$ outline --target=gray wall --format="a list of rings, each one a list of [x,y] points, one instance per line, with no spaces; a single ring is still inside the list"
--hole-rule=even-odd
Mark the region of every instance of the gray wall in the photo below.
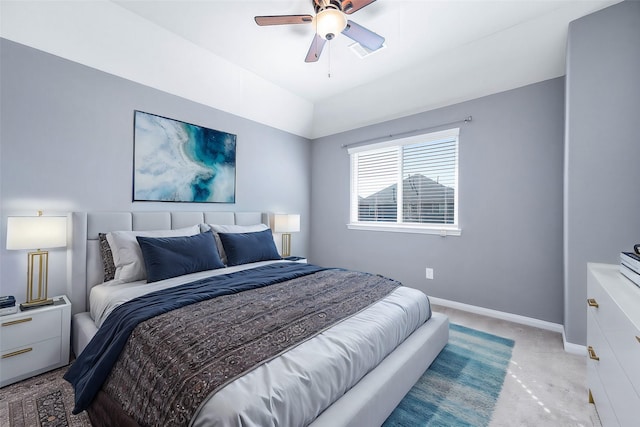
[[[21,251],[5,251],[6,216],[17,212],[33,214],[40,208],[48,212],[139,210],[192,210],[261,211],[301,213],[302,231],[292,237],[292,250],[298,255],[308,255],[308,228],[310,220],[310,142],[303,138],[235,116],[3,39],[0,43],[0,98],[1,106],[0,139],[0,185],[2,220],[0,228],[0,294],[12,294],[24,299],[26,254]],[[235,204],[205,204],[132,202],[133,138],[133,113],[136,109],[237,134],[237,196]],[[65,251],[52,249],[50,287],[50,295],[66,292],[67,275],[64,265]]]
[[[563,321],[562,225],[564,101],[564,78],[558,78],[510,91],[316,140],[312,143],[312,199],[311,258],[315,263],[375,272],[397,279],[432,296],[558,323]],[[462,233],[460,237],[348,230],[345,226],[349,219],[349,155],[340,145],[464,119],[468,115],[474,116],[471,124],[461,124],[459,144],[459,210]],[[427,266],[435,269],[435,280],[425,280],[425,270]]]
[[[570,25],[567,57],[566,104],[565,241],[565,297],[564,320],[567,341],[586,344],[586,262],[595,262],[618,263],[619,251],[631,251],[633,243],[640,243],[640,138],[637,125],[640,114],[640,2],[625,1],[575,21]]]

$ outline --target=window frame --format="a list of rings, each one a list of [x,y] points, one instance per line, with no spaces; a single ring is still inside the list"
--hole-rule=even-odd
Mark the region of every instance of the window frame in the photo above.
[[[349,147],[348,152],[350,159],[350,207],[348,229],[373,231],[430,234],[445,236],[457,236],[462,235],[459,220],[459,128],[454,128],[439,131],[426,133],[369,144],[365,144]],[[398,190],[398,214],[395,222],[358,221],[359,208],[358,197],[356,192],[357,176],[356,154],[364,152],[371,152],[396,147],[401,155],[401,147],[409,145],[441,141],[448,139],[455,139],[455,155],[454,170],[455,180],[454,203],[454,224],[426,223],[404,223],[402,219],[402,190]],[[396,181],[396,188],[401,188],[403,183],[402,154],[398,159],[398,181]]]

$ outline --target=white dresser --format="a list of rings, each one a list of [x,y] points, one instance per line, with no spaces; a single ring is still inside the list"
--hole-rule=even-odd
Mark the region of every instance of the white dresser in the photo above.
[[[69,364],[71,304],[65,295],[53,298],[55,304],[0,317],[0,387],[4,386],[67,364]]]
[[[596,405],[603,427],[618,426],[640,426],[640,417],[637,413],[640,409],[640,289],[620,273],[617,265],[599,264],[589,263],[587,277],[587,302],[588,306],[587,345],[588,353],[587,370],[590,401]]]

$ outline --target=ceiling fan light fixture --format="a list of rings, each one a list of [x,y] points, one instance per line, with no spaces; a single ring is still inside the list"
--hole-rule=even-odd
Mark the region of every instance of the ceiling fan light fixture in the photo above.
[[[337,35],[341,33],[347,27],[347,18],[340,10],[330,7],[328,7],[320,10],[314,18],[314,22],[317,34],[324,39],[329,40],[333,39]]]
[[[262,16],[255,16],[254,19],[257,25],[264,26],[298,24],[305,24],[312,23],[315,29],[315,33],[310,47],[305,58],[306,63],[317,62],[327,41],[332,39],[341,34],[351,39],[369,51],[375,51],[384,47],[385,38],[350,20],[346,16],[375,2],[377,0],[308,0],[312,3],[315,13],[315,17],[309,14]]]

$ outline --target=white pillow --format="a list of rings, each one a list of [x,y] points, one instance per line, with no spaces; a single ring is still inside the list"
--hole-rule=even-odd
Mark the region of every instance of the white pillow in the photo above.
[[[116,268],[114,279],[123,282],[131,282],[146,279],[146,271],[142,254],[140,247],[135,236],[152,237],[165,237],[192,236],[200,233],[200,228],[198,224],[194,226],[173,230],[137,231],[118,231],[107,233],[107,240],[112,251],[114,264]]]
[[[225,251],[218,233],[248,233],[264,231],[269,228],[266,224],[243,225],[228,225],[206,224],[202,224],[201,231],[206,233],[210,228],[213,232],[220,257],[223,263],[227,266],[227,257]]]

